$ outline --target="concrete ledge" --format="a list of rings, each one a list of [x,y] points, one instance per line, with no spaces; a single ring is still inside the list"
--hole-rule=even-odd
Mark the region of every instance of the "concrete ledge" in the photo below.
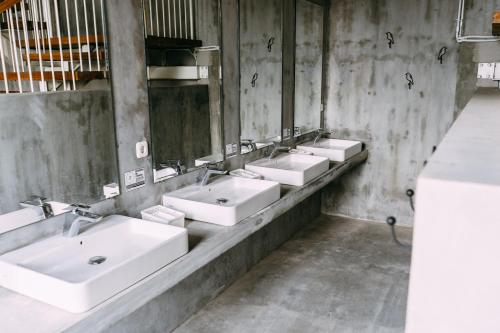
[[[321,192],[317,192],[264,227],[204,266],[176,285],[110,327],[103,330],[107,333],[170,332],[186,321],[229,287],[232,283],[241,278],[259,262],[291,238],[297,232],[318,218],[321,214]]]
[[[16,331],[57,332],[65,331],[72,332],[93,332],[105,330],[172,288],[209,263],[248,238],[313,194],[317,192],[334,180],[366,160],[369,153],[365,150],[347,161],[335,165],[325,173],[303,187],[298,188],[290,187],[283,187],[284,194],[281,199],[265,209],[241,222],[233,227],[223,227],[195,221],[188,223],[188,229],[191,237],[190,241],[194,241],[195,245],[188,254],[117,295],[87,313],[75,315],[52,307],[29,298],[0,288],[0,310],[5,318],[0,325],[0,330],[5,332]],[[20,316],[21,312],[30,316]]]

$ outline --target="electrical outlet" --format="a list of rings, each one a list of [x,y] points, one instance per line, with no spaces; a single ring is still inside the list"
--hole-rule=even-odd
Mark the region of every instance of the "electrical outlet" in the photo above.
[[[136,158],[139,159],[146,158],[149,154],[147,141],[144,141],[136,143]]]

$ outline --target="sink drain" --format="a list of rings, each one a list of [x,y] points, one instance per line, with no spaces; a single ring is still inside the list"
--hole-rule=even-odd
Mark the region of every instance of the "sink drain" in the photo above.
[[[217,200],[216,198],[216,203],[220,205],[227,203],[229,200],[225,198],[218,198]]]
[[[95,256],[93,257],[92,257],[88,260],[88,264],[93,265],[97,265],[101,264],[106,261],[107,258],[103,256]]]

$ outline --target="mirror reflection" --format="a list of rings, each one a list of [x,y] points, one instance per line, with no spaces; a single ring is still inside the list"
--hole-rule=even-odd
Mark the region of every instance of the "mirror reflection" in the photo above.
[[[220,21],[218,0],[207,0],[164,2],[165,9],[154,5],[154,1],[144,0],[144,8],[149,101],[154,171],[155,182],[177,176],[209,163],[223,161],[221,102],[221,90],[222,84],[220,54]]]
[[[66,203],[82,203],[91,204],[104,199],[110,194],[103,188],[110,183],[115,195],[118,191],[119,175],[117,163],[114,123],[106,38],[105,11],[101,2],[92,7],[90,0],[78,0],[70,3],[45,1],[38,3],[42,16],[33,11],[34,1],[18,9],[18,15],[30,13],[31,25],[14,26],[5,19],[11,15],[15,15],[16,8],[8,9],[0,19],[3,29],[0,37],[4,52],[0,54],[2,65],[0,75],[0,149],[2,156],[0,163],[0,215],[26,208],[34,208],[40,219],[48,215],[62,213]],[[76,20],[76,13],[81,13],[85,5],[88,20]],[[14,36],[22,36],[18,43],[12,43]],[[55,13],[59,13],[59,19],[55,19]]]
[[[296,5],[296,23],[295,74],[295,112],[294,116],[295,130],[295,136],[297,136],[311,132],[321,127],[322,101],[322,81],[323,59],[323,7],[307,0],[297,0]]]
[[[273,141],[281,141],[282,107],[282,11],[283,3],[279,0],[240,0],[240,87],[241,147],[243,153],[257,149]]]

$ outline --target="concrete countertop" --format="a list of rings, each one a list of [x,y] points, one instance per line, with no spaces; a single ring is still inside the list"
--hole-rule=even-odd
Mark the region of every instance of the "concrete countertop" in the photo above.
[[[421,179],[432,179],[455,182],[480,184],[491,186],[500,186],[500,94],[500,90],[496,88],[482,88],[476,94],[442,141],[434,155],[419,177]]]
[[[188,276],[262,228],[306,198],[318,191],[343,174],[365,161],[369,152],[365,150],[345,162],[335,164],[324,174],[302,187],[283,187],[281,199],[254,215],[232,227],[224,227],[197,221],[188,222],[187,226],[190,238],[190,252],[177,260],[106,301],[95,308],[83,314],[73,314],[45,304],[30,298],[0,287],[0,331],[8,333],[13,332],[35,332],[39,333],[68,332],[95,332],[104,330],[111,325],[130,314],[174,286]]]

